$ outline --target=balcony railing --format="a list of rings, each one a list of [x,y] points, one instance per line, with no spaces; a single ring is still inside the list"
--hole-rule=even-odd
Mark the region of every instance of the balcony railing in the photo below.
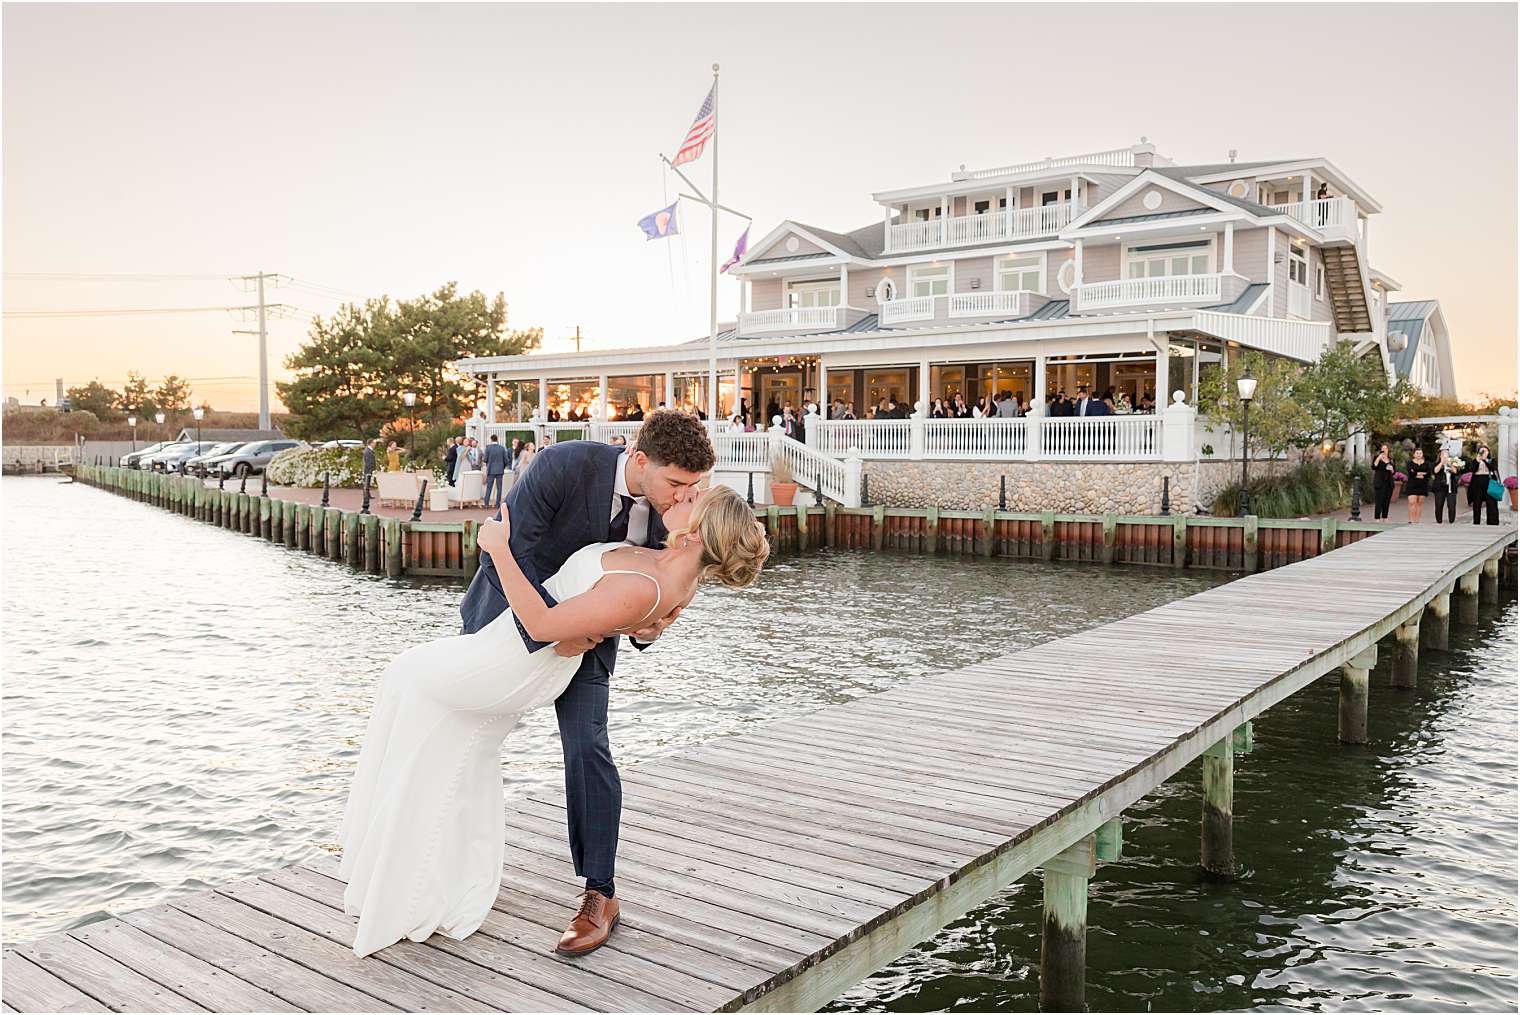
[[[933,319],[935,315],[935,296],[928,297],[911,297],[893,300],[882,304],[880,310],[880,320],[883,325]]]
[[[886,252],[897,252],[979,244],[1051,235],[1063,228],[1086,210],[1079,202],[1069,201],[1044,206],[1021,209],[1010,209],[921,221],[901,222],[887,226]]]
[[[1029,312],[1031,299],[1038,295],[1024,290],[1004,290],[958,293],[949,297],[948,314],[949,318],[981,317],[1008,314],[1025,317]]]
[[[1080,312],[1131,306],[1204,302],[1221,302],[1226,274],[1207,274],[1167,276],[1085,283],[1073,290],[1074,309]]]
[[[1337,228],[1355,231],[1357,223],[1356,206],[1350,198],[1341,197],[1270,205],[1273,210],[1289,216],[1316,229],[1323,230]]]
[[[1060,158],[1049,158],[1042,160],[967,172],[965,171],[952,173],[952,180],[958,181],[983,179],[1076,165],[1098,165],[1120,167],[1134,167],[1134,149],[1129,147]]]
[[[1050,459],[1098,459],[1143,460],[1159,457],[1161,452],[1161,417],[1154,413],[1081,418],[1063,417],[1040,417],[1040,449],[1043,457]]]
[[[796,307],[746,312],[740,313],[738,319],[740,333],[747,334],[777,331],[818,329],[823,331],[843,328],[846,306],[829,307]]]

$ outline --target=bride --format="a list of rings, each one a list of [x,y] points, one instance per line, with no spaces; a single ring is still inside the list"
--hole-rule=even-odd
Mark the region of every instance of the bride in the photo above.
[[[513,617],[536,642],[627,634],[688,605],[704,579],[741,589],[755,580],[769,552],[764,527],[736,491],[720,485],[674,507],[662,517],[669,533],[665,550],[656,551],[623,543],[595,543],[578,550],[544,586],[558,604],[548,607],[509,551],[510,517],[482,523],[478,544],[494,561],[510,608],[474,634],[438,639],[403,651],[384,671],[343,818],[341,836],[345,911],[360,920],[352,950],[361,957],[405,938],[420,942],[436,931],[460,940],[481,926],[498,895],[504,859],[504,816],[499,747],[523,713],[552,703],[569,683],[582,659],[558,656],[550,645],[529,654]]]

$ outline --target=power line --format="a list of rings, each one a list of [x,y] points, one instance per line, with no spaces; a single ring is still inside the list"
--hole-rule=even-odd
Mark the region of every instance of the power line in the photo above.
[[[160,274],[138,273],[46,273],[6,272],[3,277],[7,280],[20,281],[195,281],[224,280],[235,277],[231,274]]]
[[[65,309],[35,309],[7,310],[2,313],[5,318],[50,318],[179,314],[214,312],[255,312],[261,308],[256,304],[245,306],[216,306],[194,307],[87,309],[83,308]],[[283,304],[267,304],[264,309],[281,311],[293,308]]]

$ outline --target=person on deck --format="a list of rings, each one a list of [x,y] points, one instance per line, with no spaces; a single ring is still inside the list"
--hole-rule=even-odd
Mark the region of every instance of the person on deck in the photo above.
[[[1382,443],[1379,452],[1372,463],[1375,506],[1374,520],[1382,520],[1387,518],[1393,491],[1395,468],[1392,462],[1390,444]]]

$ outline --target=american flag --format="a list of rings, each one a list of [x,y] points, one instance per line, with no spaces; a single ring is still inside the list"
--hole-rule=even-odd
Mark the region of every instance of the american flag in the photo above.
[[[701,156],[708,141],[715,134],[715,114],[714,110],[716,81],[707,95],[672,164],[676,166],[695,160]]]

